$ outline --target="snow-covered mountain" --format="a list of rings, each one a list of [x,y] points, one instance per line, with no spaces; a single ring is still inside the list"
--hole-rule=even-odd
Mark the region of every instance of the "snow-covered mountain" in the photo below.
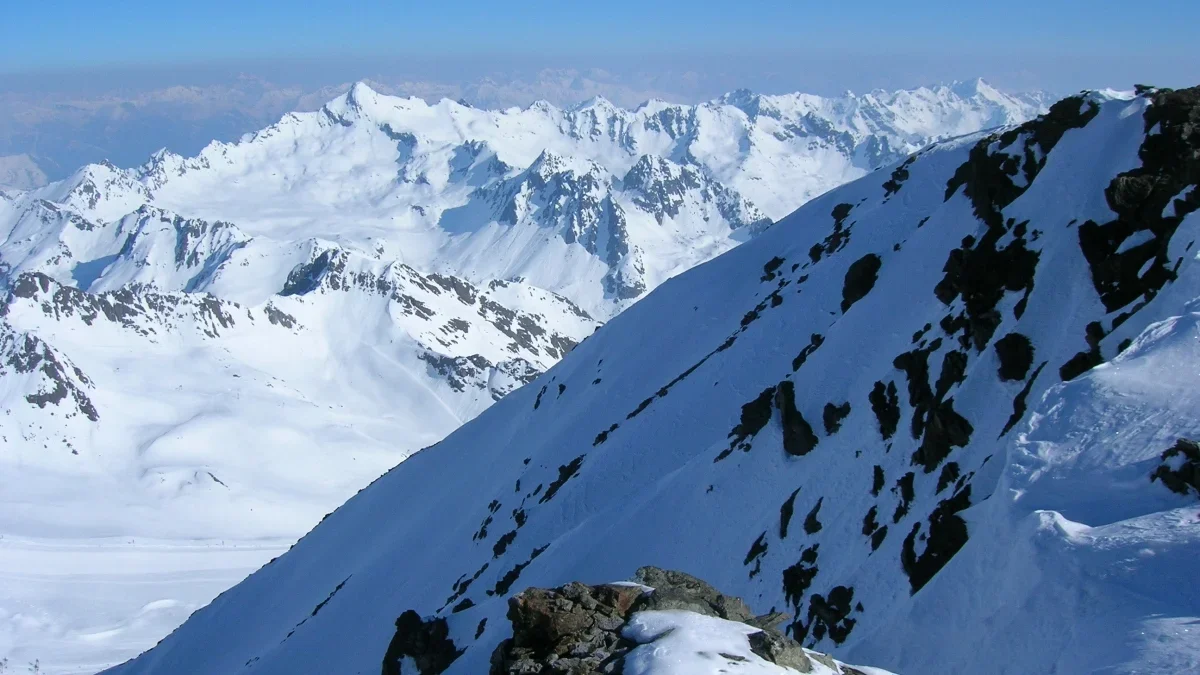
[[[287,552],[197,613],[154,649],[112,673],[420,672],[444,672],[386,656],[415,636],[429,635],[452,661],[445,673],[482,673],[507,632],[508,596],[524,587],[628,578],[646,563],[686,570],[746,599],[754,612],[787,611],[791,635],[841,659],[902,673],[1193,672],[1200,667],[1200,598],[1193,580],[1200,547],[1200,403],[1195,382],[1200,356],[1200,190],[1200,89],[1148,93],[1128,101],[1093,95],[1066,98],[1040,119],[1011,129],[948,141],[818,198],[745,244],[666,283],[603,327],[530,385],[507,396],[433,447],[417,453],[348,501]]]
[[[90,164],[63,181],[26,191],[0,191],[0,501],[0,658],[46,660],[43,670],[96,669],[144,649],[198,606],[309,529],[325,513],[411,453],[432,444],[555,363],[605,321],[666,280],[770,229],[771,222],[827,188],[868,173],[938,138],[1033,116],[1040,102],[1008,96],[980,83],[834,99],[737,93],[694,107],[653,101],[627,111],[598,98],[567,110],[544,103],[502,112],[383,96],[360,84],[314,113],[297,113],[234,144],[214,143],[194,158],[159,153],[137,170]],[[30,579],[29,568],[85,572],[109,580],[66,595],[56,575]],[[136,551],[161,551],[161,568],[149,562]],[[118,585],[144,589],[115,597],[108,589]]]
[[[318,238],[373,255],[399,259],[421,270],[455,275],[477,284],[518,277],[566,297],[597,318],[606,319],[667,278],[728,249],[820,193],[897,160],[935,140],[1027,119],[1041,111],[1040,98],[1007,96],[979,81],[968,84],[830,99],[807,95],[761,96],[739,91],[709,103],[687,107],[651,100],[635,110],[620,109],[600,97],[566,110],[541,102],[524,109],[481,110],[447,100],[431,105],[420,99],[382,96],[361,83],[315,112],[288,114],[278,123],[232,144],[214,143],[192,159],[161,152],[140,169],[123,171],[109,165],[88,166],[67,180],[11,199],[15,211],[60,206],[89,221],[115,221],[145,203],[189,219],[234,223],[250,237],[289,242]],[[70,284],[71,278],[22,252],[2,254],[13,269],[41,269]],[[99,265],[100,249],[74,250],[56,264]],[[54,233],[34,223],[33,233],[8,235],[53,241]],[[116,254],[110,241],[103,255]]]

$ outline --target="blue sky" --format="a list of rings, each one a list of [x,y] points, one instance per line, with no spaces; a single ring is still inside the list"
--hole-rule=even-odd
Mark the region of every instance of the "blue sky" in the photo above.
[[[809,1],[605,0],[597,3],[566,0],[387,2],[358,0],[297,3],[291,0],[126,0],[121,2],[13,0],[0,13],[0,73],[11,88],[16,76],[53,72],[59,76],[116,74],[187,78],[223,70],[271,71],[276,77],[356,79],[376,71],[410,69],[415,77],[479,76],[504,69],[554,67],[715,71],[752,80],[770,70],[780,87],[822,89],[844,81],[847,87],[900,86],[979,75],[1013,87],[1044,87],[1063,91],[1104,84],[1129,85],[1128,78],[1174,86],[1200,81],[1200,50],[1192,44],[1200,16],[1198,0],[1009,0],[999,3],[906,0]]]

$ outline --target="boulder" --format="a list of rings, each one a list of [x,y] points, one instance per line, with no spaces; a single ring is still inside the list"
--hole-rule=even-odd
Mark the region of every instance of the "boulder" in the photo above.
[[[639,645],[622,636],[622,631],[636,612],[679,610],[746,624],[760,630],[748,634],[749,650],[766,661],[803,673],[812,672],[814,659],[836,672],[851,675],[858,673],[824,655],[804,650],[799,643],[774,628],[789,616],[775,612],[756,617],[742,598],[723,594],[702,580],[681,572],[644,566],[636,574],[637,584],[609,584],[593,586],[575,582],[553,589],[530,588],[510,598],[507,616],[512,625],[513,636],[503,641],[492,654],[489,675],[589,675],[622,673],[625,655]]]

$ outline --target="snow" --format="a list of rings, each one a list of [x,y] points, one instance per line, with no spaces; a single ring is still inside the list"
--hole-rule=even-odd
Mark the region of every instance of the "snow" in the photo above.
[[[670,404],[626,420],[632,410],[727,339],[761,300],[763,266],[777,252],[797,264],[828,233],[829,214],[838,201],[860,202],[850,244],[783,305],[792,317],[773,327],[773,335],[804,336],[818,330],[843,346],[813,361],[808,416],[828,402],[854,399],[846,427],[871,428],[863,391],[892,368],[865,337],[878,331],[871,315],[914,306],[912,318],[937,323],[945,311],[905,292],[935,285],[944,262],[920,251],[942,251],[972,222],[961,196],[913,235],[912,224],[941,206],[947,178],[971,138],[946,143],[921,163],[895,200],[880,203],[880,183],[901,159],[931,140],[1031,117],[1041,102],[1005,97],[981,83],[831,99],[749,94],[690,107],[663,103],[623,110],[597,99],[569,111],[545,104],[499,112],[379,95],[363,84],[318,111],[288,116],[236,143],[214,143],[194,158],[158,152],[143,168],[83,167],[67,180],[24,192],[0,192],[0,285],[6,294],[24,279],[23,292],[5,305],[0,319],[0,534],[24,544],[0,547],[0,570],[65,569],[80,580],[79,597],[96,599],[70,604],[53,581],[7,582],[0,591],[0,610],[12,619],[13,641],[0,643],[0,659],[42,661],[44,671],[72,673],[130,658],[397,464],[437,467],[439,478],[407,482],[331,551],[346,551],[345,560],[314,565],[293,598],[265,608],[228,650],[228,661],[188,667],[235,673],[256,655],[266,668],[308,669],[297,638],[269,666],[263,645],[276,644],[331,588],[354,574],[338,597],[369,597],[367,581],[433,613],[468,560],[477,571],[476,542],[388,549],[386,541],[441,541],[446,529],[469,539],[486,516],[475,512],[478,496],[508,503],[483,539],[494,540],[515,504],[514,484],[523,477],[523,493],[558,479],[558,468],[588,454],[581,476],[530,520],[508,556],[531,555],[533,543],[559,542],[528,569],[520,584],[577,573],[599,579],[627,576],[654,558],[690,563],[701,538],[740,561],[778,503],[746,508],[735,487],[739,479],[759,486],[765,499],[794,491],[785,464],[745,466],[742,454],[712,468],[740,406],[788,367],[798,348],[763,336],[712,358],[697,377],[672,387]],[[878,287],[889,292],[874,310],[856,310],[834,323],[847,258],[898,245],[905,236],[903,262],[885,264]],[[1136,138],[1115,133],[1115,115],[1096,121],[1096,134],[1113,140],[1112,163],[1073,149],[1077,162],[1058,171],[1089,185],[1136,161]],[[700,561],[699,572],[721,587],[746,588],[778,605],[780,569],[796,562],[773,556],[750,588],[742,571]],[[499,560],[475,583],[479,609],[492,616],[469,670],[503,625],[501,602],[485,603],[484,590],[517,561]],[[364,610],[346,628],[387,643],[390,607]],[[1055,197],[1056,209],[1109,216],[1100,192]],[[637,522],[637,547],[592,540],[605,521]],[[867,176],[848,196],[818,198],[808,210],[768,229],[761,218],[774,219],[851,179]],[[60,374],[10,369],[8,361],[28,346]],[[897,586],[896,579],[870,573],[863,592],[869,606]],[[861,541],[861,512],[824,524],[848,540]],[[870,480],[833,461],[831,491]],[[558,362],[570,345],[580,354],[534,386],[506,395]],[[488,424],[423,452],[482,413]],[[402,559],[385,575],[356,556]],[[1084,318],[1051,321],[1058,330],[1082,334]],[[1031,214],[1047,210],[1036,183],[1026,205]],[[843,364],[863,362],[870,374],[846,378]],[[772,360],[762,370],[741,360],[759,351]],[[594,444],[598,432],[623,419],[607,444]],[[896,531],[877,556],[892,555],[904,533]],[[378,668],[378,656],[364,650],[360,670]],[[633,302],[657,287],[659,300],[643,308]],[[125,583],[124,566],[155,583]],[[360,533],[384,537],[365,555]],[[651,541],[651,534],[678,527],[675,540]],[[69,567],[78,558],[96,561],[92,573]],[[68,386],[59,404],[35,402]],[[713,520],[729,516],[731,528],[714,534]],[[850,554],[822,569],[852,568]],[[1073,355],[1075,342],[1044,348]],[[910,469],[888,464],[890,482]],[[587,477],[588,497],[571,496]],[[812,504],[799,504],[795,530]]]
[[[761,658],[751,650],[747,636],[761,631],[748,625],[685,611],[642,611],[634,614],[622,632],[623,636],[639,645],[626,657],[623,672],[632,675],[717,675],[721,673],[760,673],[764,675],[785,675],[799,671],[776,665]],[[813,662],[810,672],[816,675],[839,675],[837,671],[819,662]],[[884,671],[869,668],[870,675],[887,675]]]
[[[230,586],[287,548],[291,540],[239,542],[191,540],[173,541],[127,538],[77,539],[31,539],[7,535],[0,539],[0,631],[0,650],[13,672],[22,672],[36,660],[42,673],[93,673],[110,665],[114,655],[133,654],[160,639],[162,630],[178,624]]]
[[[520,589],[629,577],[644,564],[684,570],[747,600],[754,612],[785,611],[805,647],[900,673],[1192,672],[1200,665],[1200,602],[1193,579],[1200,538],[1200,504],[1149,479],[1161,453],[1178,439],[1200,436],[1195,380],[1200,366],[1200,266],[1187,244],[1200,234],[1200,216],[1189,214],[1163,247],[1178,276],[1117,326],[1098,297],[1072,221],[1113,219],[1104,193],[1115,175],[1137,167],[1146,124],[1127,101],[1108,101],[1084,128],[1067,130],[1028,189],[1002,209],[1003,222],[1027,223],[1023,244],[1038,255],[1028,299],[1022,291],[1001,291],[994,334],[978,349],[944,319],[964,312],[962,297],[945,303],[934,294],[953,252],[986,230],[961,189],[946,198],[946,186],[981,136],[941,143],[917,156],[899,193],[887,199],[881,186],[898,163],[827,193],[729,252],[670,279],[599,329],[538,379],[500,400],[431,448],[416,453],[347,501],[282,556],[215,600],[150,652],[113,673],[375,672],[404,610],[446,618],[450,638],[464,651],[446,675],[483,672],[506,631],[507,597]],[[912,433],[920,394],[896,359],[925,353],[927,381],[971,428],[929,471],[918,462],[929,428]],[[998,340],[1015,333],[1028,337],[1034,358],[1022,381],[1001,379]],[[688,630],[656,647],[690,660],[703,639],[736,642],[734,634],[677,616]],[[817,441],[804,455],[784,451],[783,382],[792,382],[794,410]],[[1064,383],[1058,369],[1089,346],[1087,326],[1095,321],[1110,331],[1097,345],[1107,363]],[[863,298],[843,309],[843,290],[852,265],[870,254],[879,257],[878,279]],[[814,246],[826,246],[840,204],[850,204],[848,241],[813,261]],[[940,553],[960,519],[967,537],[948,554]],[[827,406],[851,406],[839,425],[825,424]],[[646,636],[660,635],[667,619],[642,616]],[[896,431],[883,433],[889,404],[894,406]],[[1008,424],[1024,390],[1027,410]],[[926,584],[918,565],[938,565]]]
[[[1162,213],[1163,217],[1175,217],[1176,213],[1176,209],[1175,202],[1181,200],[1185,201],[1188,199],[1195,188],[1195,186],[1188,186],[1177,195],[1170,200]]]
[[[1150,230],[1142,230],[1133,233],[1121,243],[1117,250],[1117,254],[1120,254],[1148,242],[1153,241],[1154,235]]]

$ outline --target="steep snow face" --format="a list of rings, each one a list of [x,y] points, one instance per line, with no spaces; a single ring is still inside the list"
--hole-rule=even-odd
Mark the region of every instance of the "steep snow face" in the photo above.
[[[1094,672],[1191,671],[1200,666],[1200,598],[1190,580],[1200,545],[1200,505],[1193,481],[1200,408],[1194,395],[1200,266],[1194,244],[1199,235],[1195,124],[1200,90],[1120,101],[1078,97],[1059,102],[1046,117],[1009,131],[951,141],[817,199],[740,247],[671,280],[610,322],[535,382],[505,398],[432,448],[419,452],[346,503],[282,556],[203,609],[157,647],[112,673],[375,672],[404,610],[444,617],[458,657],[446,673],[486,673],[491,652],[506,635],[507,596],[519,588],[628,577],[644,563],[687,570],[746,598],[756,612],[787,611],[791,635],[838,658],[901,672]]]

